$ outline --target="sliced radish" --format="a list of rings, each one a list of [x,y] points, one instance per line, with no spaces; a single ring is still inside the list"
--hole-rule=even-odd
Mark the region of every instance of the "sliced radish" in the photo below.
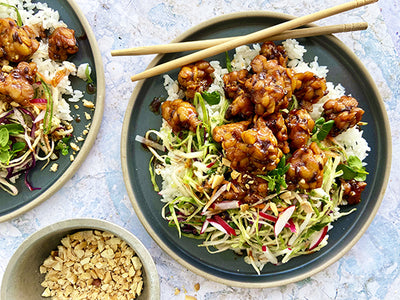
[[[230,235],[232,235],[236,236],[236,233],[234,229],[224,220],[218,215],[214,215],[216,216],[213,216],[213,220],[215,220],[218,224],[222,226],[226,232]]]
[[[226,234],[228,234],[227,230],[221,225],[218,222],[211,218],[207,219],[207,220],[209,223],[210,224],[217,229]]]
[[[291,231],[292,233],[296,233],[296,227],[292,219],[289,219],[287,223],[286,225],[285,223],[285,227],[288,227]]]
[[[293,205],[287,208],[282,212],[279,214],[277,220],[275,224],[274,229],[275,236],[278,236],[279,234],[283,229],[291,217],[293,213],[295,210],[295,206]]]
[[[304,230],[309,223],[311,219],[312,215],[312,213],[308,213],[305,218],[304,220],[299,227],[299,228],[298,232],[289,239],[288,244],[289,245],[293,245],[296,240]]]
[[[261,211],[259,212],[259,216],[273,222],[277,222],[278,219],[279,218],[272,215],[267,214]],[[296,228],[294,223],[292,219],[289,219],[287,223],[283,226],[288,228],[292,231],[290,232],[296,233]]]
[[[318,246],[322,241],[326,235],[328,230],[328,226],[325,226],[324,228],[317,232],[311,235],[311,240],[309,248],[309,250],[312,250]]]
[[[270,215],[261,211],[259,211],[259,216],[273,222],[276,222],[278,218],[272,215]]]
[[[43,98],[35,98],[29,101],[31,103],[42,103],[47,104],[47,99]]]
[[[210,168],[216,163],[216,162],[215,161],[210,163],[205,167]]]
[[[208,222],[207,218],[204,222],[200,231],[200,234],[203,234],[206,230],[209,224],[209,220]]]
[[[45,114],[45,110],[42,110],[37,116],[33,122],[35,124],[44,119]]]
[[[224,201],[216,203],[215,203],[211,206],[213,209],[222,211],[225,210],[239,208],[240,206],[240,202],[236,200],[232,201]]]
[[[208,218],[218,214],[222,212],[218,210],[208,210],[204,212],[199,213],[203,216],[209,217]]]
[[[262,248],[262,250],[267,259],[272,263],[276,265],[277,263],[278,265],[278,261],[276,257],[274,256],[266,245],[263,245]]]

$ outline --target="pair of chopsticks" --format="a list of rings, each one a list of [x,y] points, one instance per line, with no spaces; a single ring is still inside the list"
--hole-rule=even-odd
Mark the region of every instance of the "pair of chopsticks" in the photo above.
[[[288,21],[244,36],[201,41],[169,44],[135,48],[120,50],[115,50],[110,53],[114,56],[129,55],[137,55],[176,52],[203,49],[199,51],[156,66],[146,70],[131,77],[132,82],[158,75],[174,69],[212,56],[235,48],[239,46],[253,43],[268,39],[271,40],[276,40],[328,34],[333,33],[359,30],[363,30],[367,28],[367,23],[357,23],[338,25],[291,30],[309,23],[340,13],[369,4],[377,2],[379,0],[356,0],[329,8],[315,13],[293,19]]]

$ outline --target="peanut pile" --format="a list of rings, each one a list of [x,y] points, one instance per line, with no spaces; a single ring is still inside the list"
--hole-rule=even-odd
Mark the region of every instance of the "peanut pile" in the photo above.
[[[110,233],[94,230],[82,231],[66,236],[62,239],[57,251],[52,251],[50,256],[46,259],[40,267],[40,273],[45,274],[45,279],[41,284],[45,289],[42,296],[54,299],[114,299],[123,300],[134,299],[141,294],[143,288],[142,265],[139,259],[135,254],[134,250],[122,240]]]

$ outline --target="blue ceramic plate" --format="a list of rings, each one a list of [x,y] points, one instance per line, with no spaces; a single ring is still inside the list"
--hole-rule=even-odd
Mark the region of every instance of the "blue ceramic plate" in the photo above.
[[[183,237],[179,238],[175,228],[171,228],[161,216],[162,204],[158,195],[153,191],[148,172],[148,165],[151,154],[134,139],[137,134],[142,135],[149,129],[161,127],[161,117],[152,113],[149,109],[149,105],[153,98],[165,95],[162,75],[139,82],[134,91],[127,109],[123,126],[121,146],[122,161],[125,183],[133,206],[140,220],[153,239],[173,258],[192,271],[212,280],[233,286],[250,287],[268,287],[282,285],[308,277],[325,268],[340,258],[357,242],[373,219],[381,202],[388,180],[391,156],[390,133],[387,117],[382,100],[371,77],[355,55],[335,37],[331,36],[316,37],[299,39],[300,44],[306,47],[305,61],[312,61],[315,55],[319,57],[319,64],[329,67],[328,81],[344,85],[346,92],[359,100],[360,106],[366,111],[362,120],[369,123],[364,133],[371,148],[367,161],[370,174],[367,179],[367,187],[363,194],[363,200],[357,207],[357,211],[336,221],[333,228],[329,233],[329,244],[320,251],[310,255],[293,258],[288,263],[277,266],[270,264],[266,265],[262,271],[261,275],[257,275],[251,265],[244,263],[242,258],[229,251],[217,254],[210,254],[204,247],[198,247],[199,241]],[[243,35],[293,18],[282,14],[263,12],[246,12],[222,16],[203,23],[180,36],[176,41],[184,41]],[[169,61],[186,53],[159,55],[152,62],[149,67]],[[208,59],[224,62],[226,55],[222,54]],[[177,78],[178,69],[167,73],[173,78]]]
[[[40,187],[40,190],[31,191],[25,186],[23,176],[17,181],[16,186],[20,193],[16,196],[12,196],[1,190],[0,193],[0,222],[10,219],[29,210],[40,203],[46,200],[66,183],[78,169],[86,157],[94,142],[100,127],[103,112],[105,89],[105,84],[103,67],[100,54],[95,37],[88,23],[83,14],[73,0],[54,0],[50,1],[32,1],[35,2],[46,2],[48,6],[58,11],[62,20],[71,28],[75,30],[76,35],[79,47],[78,53],[72,56],[69,60],[78,65],[82,63],[89,63],[92,69],[92,73],[91,78],[95,81],[97,89],[95,94],[84,93],[84,98],[95,103],[95,111],[85,107],[79,102],[79,109],[75,109],[71,103],[71,113],[74,117],[73,125],[74,129],[74,136],[81,136],[87,125],[91,123],[89,131],[84,142],[76,143],[80,145],[80,150],[75,156],[75,160],[71,162],[69,156],[62,156],[56,161],[59,166],[57,172],[50,172],[49,170],[51,163],[43,170],[41,170],[43,164],[39,164],[29,174],[30,181],[34,187]],[[82,79],[71,79],[73,89],[86,91],[86,84]],[[83,117],[85,112],[91,113],[92,118],[89,122]],[[81,116],[80,120],[75,117]]]

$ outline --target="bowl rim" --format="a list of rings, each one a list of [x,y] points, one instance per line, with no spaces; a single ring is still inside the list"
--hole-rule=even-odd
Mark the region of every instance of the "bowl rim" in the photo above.
[[[75,2],[75,0],[66,0],[75,13],[84,29],[89,42],[95,63],[96,77],[97,84],[96,87],[96,107],[91,122],[91,126],[89,132],[85,138],[85,142],[76,156],[73,162],[59,178],[56,182],[55,182],[45,191],[33,200],[19,208],[12,211],[4,215],[0,216],[0,223],[16,217],[32,209],[49,198],[61,188],[78,170],[88,155],[95,141],[100,128],[104,110],[105,92],[105,77],[103,64],[100,51],[97,42],[96,38],[86,18],[80,8]]]
[[[305,273],[283,279],[267,282],[246,282],[246,288],[267,288],[280,286],[299,281],[307,278],[321,271],[337,261],[355,245],[368,228],[378,211],[388,184],[391,166],[392,154],[392,145],[389,121],[383,100],[375,83],[367,69],[358,57],[341,41],[333,35],[325,35],[335,44],[340,46],[341,49],[353,60],[366,76],[366,80],[370,83],[372,88],[378,99],[378,103],[381,108],[384,115],[382,122],[386,133],[385,140],[388,154],[385,167],[386,172],[383,175],[383,185],[371,213],[359,231],[352,240],[335,255],[327,260],[317,267]],[[199,269],[177,255],[167,246],[148,223],[140,209],[135,197],[127,164],[127,155],[129,126],[131,119],[131,114],[136,99],[146,79],[138,82],[132,94],[128,104],[124,118],[121,136],[121,162],[124,180],[128,195],[132,205],[139,219],[146,230],[156,243],[170,256],[176,261],[183,266],[197,274],[207,279],[230,286],[243,287],[242,283],[236,280],[224,279]],[[223,21],[233,20],[237,18],[254,17],[275,17],[290,20],[296,17],[283,13],[268,11],[246,11],[244,12],[236,12],[222,15],[200,23],[192,27],[170,42],[180,42],[194,33],[206,27],[211,26]],[[158,54],[150,63],[146,69],[153,67],[163,58],[164,54]],[[308,24],[305,26],[318,26],[314,24]]]
[[[152,257],[147,249],[139,239],[132,233],[124,228],[109,221],[91,218],[75,218],[73,219],[69,219],[48,225],[37,231],[24,240],[11,257],[5,270],[1,284],[0,295],[0,299],[7,299],[7,288],[10,277],[14,268],[18,263],[19,259],[32,244],[49,234],[59,230],[75,231],[91,229],[110,232],[124,241],[133,249],[139,258],[146,273],[149,283],[149,300],[155,300],[159,299],[160,293],[160,286],[158,272],[156,266]]]

